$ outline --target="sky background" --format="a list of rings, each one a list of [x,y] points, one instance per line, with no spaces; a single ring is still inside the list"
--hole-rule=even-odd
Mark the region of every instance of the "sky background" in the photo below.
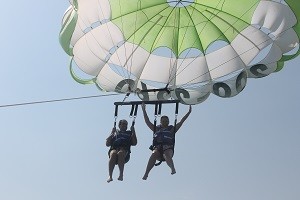
[[[124,182],[117,181],[118,169],[115,168],[114,181],[108,184],[106,180],[108,176],[108,149],[105,145],[105,140],[113,127],[114,101],[121,101],[125,96],[115,96],[0,108],[0,200],[90,200],[111,199],[150,200],[154,199],[191,200],[300,200],[300,194],[300,91],[299,67],[300,57],[287,63],[283,70],[262,79],[249,80],[245,89],[236,97],[225,99],[212,95],[202,104],[194,106],[190,116],[178,133],[176,141],[176,149],[174,159],[177,174],[172,176],[165,163],[152,170],[147,181],[141,179],[151,152],[148,148],[152,141],[152,134],[144,122],[140,111],[136,120],[136,130],[139,144],[132,148],[131,160],[125,167]],[[0,106],[20,103],[70,98],[103,94],[94,86],[86,86],[76,83],[69,74],[68,63],[69,59],[60,46],[58,39],[63,14],[69,5],[67,0],[42,1],[38,0],[18,1],[1,1],[3,5],[0,14],[1,29],[0,34],[1,77],[0,82]],[[118,119],[128,118],[129,108],[121,107]],[[163,108],[163,113],[169,115],[172,122],[174,109],[169,105]],[[188,110],[188,106],[181,105],[179,112],[179,120]],[[152,106],[147,106],[150,118],[153,119]],[[138,100],[133,96],[128,100]]]

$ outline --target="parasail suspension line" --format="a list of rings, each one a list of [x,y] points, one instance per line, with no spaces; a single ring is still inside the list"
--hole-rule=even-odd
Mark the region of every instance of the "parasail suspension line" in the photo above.
[[[118,115],[118,105],[115,105],[115,109],[114,118],[114,128],[116,128],[116,123]]]
[[[174,127],[174,135],[176,131],[176,127],[178,115],[179,106],[179,102],[176,103],[175,114]],[[174,140],[174,144],[175,146],[175,142]],[[174,138],[175,140],[175,137]]]
[[[137,115],[138,105],[137,103],[136,105],[132,105],[130,114],[130,118],[133,118],[132,122],[132,126],[136,125],[135,124],[135,120]]]
[[[129,97],[130,93],[126,93],[126,94],[122,102],[126,102],[124,101]]]

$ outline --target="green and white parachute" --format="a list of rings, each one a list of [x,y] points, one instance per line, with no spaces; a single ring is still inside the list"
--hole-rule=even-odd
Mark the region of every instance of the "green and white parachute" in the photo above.
[[[72,58],[70,64],[71,73],[75,80],[81,83],[94,83],[103,91],[123,93],[135,93],[143,100],[156,100],[179,99],[182,104],[197,104],[203,102],[212,93],[221,97],[231,97],[236,95],[244,89],[248,78],[260,78],[282,69],[284,62],[294,58],[299,55],[300,15],[300,7],[299,0],[154,0],[70,0],[70,6],[65,13],[62,22],[62,28],[60,32],[60,42],[64,50]],[[93,77],[89,80],[79,78],[74,71],[75,65],[85,73]]]

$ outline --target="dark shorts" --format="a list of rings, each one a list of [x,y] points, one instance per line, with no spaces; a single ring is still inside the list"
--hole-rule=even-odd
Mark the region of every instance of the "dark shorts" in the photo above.
[[[121,148],[113,148],[109,149],[108,153],[109,159],[110,157],[110,153],[112,150],[116,150],[117,152],[117,153],[121,150],[123,150],[125,153],[125,163],[127,163],[130,159],[130,150],[129,150],[125,148],[119,147]],[[117,159],[116,162],[117,165],[118,161]],[[118,156],[117,158],[118,160]]]
[[[173,158],[174,150],[174,146],[172,145],[159,145],[155,146],[153,150],[158,150],[160,153],[160,158],[157,160],[161,161],[165,161],[164,157],[163,156],[164,152],[169,149],[171,149],[173,152],[172,156]]]

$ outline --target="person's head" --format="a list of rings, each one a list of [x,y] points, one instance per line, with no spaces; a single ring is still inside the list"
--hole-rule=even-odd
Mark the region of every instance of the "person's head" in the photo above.
[[[124,131],[127,130],[128,123],[127,120],[123,119],[121,120],[120,120],[118,125],[120,130]]]
[[[163,127],[167,127],[169,124],[169,120],[168,116],[164,115],[165,116],[161,116],[160,121],[161,126]]]

